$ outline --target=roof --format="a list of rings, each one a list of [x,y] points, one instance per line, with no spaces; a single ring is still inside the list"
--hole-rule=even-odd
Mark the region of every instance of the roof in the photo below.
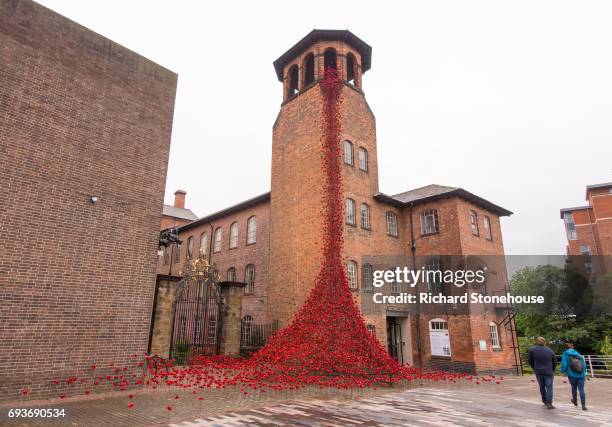
[[[267,192],[229,207],[222,210],[196,220],[188,224],[179,227],[179,231],[185,231],[200,225],[208,223],[225,216],[245,209],[256,205],[266,201],[270,200],[270,192]]]
[[[304,37],[277,59],[273,63],[279,81],[283,81],[283,70],[285,66],[306,49],[317,41],[326,40],[338,40],[343,41],[358,51],[361,56],[361,69],[364,74],[371,66],[372,49],[369,45],[349,31],[347,30],[330,30],[314,29]]]
[[[586,188],[586,193],[585,197],[587,201],[588,199],[588,193],[592,190],[601,188],[612,187],[612,182],[608,182],[608,183],[597,184],[589,185]]]
[[[172,205],[163,204],[163,208],[162,213],[165,217],[166,216],[193,221],[198,219],[197,215],[196,215],[189,209],[176,207]]]
[[[381,193],[377,193],[374,197],[378,200],[398,207],[402,207],[424,203],[450,197],[458,197],[468,201],[500,216],[511,216],[512,212],[491,202],[461,188],[433,184],[422,187],[391,196]]]
[[[560,212],[561,219],[563,219],[563,214],[566,212],[570,212],[574,211],[590,209],[592,207],[590,206],[578,206],[580,207],[575,207],[565,208],[561,209]]]

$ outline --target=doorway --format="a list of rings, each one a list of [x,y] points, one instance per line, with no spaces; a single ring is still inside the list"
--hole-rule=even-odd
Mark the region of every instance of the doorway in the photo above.
[[[389,354],[401,364],[405,363],[404,362],[403,351],[403,346],[402,329],[401,324],[398,317],[387,317],[387,336],[388,350]]]

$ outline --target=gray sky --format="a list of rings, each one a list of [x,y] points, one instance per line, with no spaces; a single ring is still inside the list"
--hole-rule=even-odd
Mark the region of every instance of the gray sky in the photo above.
[[[395,2],[328,1],[288,2],[121,1],[41,0],[44,5],[178,73],[179,78],[165,202],[172,203],[174,189],[186,189],[188,207],[201,216],[270,190],[271,128],[280,106],[282,88],[275,75],[271,62],[313,28],[349,29],[373,47],[372,69],[363,76],[364,91],[377,119],[380,190],[392,194],[432,183],[460,186],[516,213],[502,221],[507,254],[564,254],[565,236],[558,209],[584,204],[585,185],[612,181],[612,2],[520,1],[415,1]]]

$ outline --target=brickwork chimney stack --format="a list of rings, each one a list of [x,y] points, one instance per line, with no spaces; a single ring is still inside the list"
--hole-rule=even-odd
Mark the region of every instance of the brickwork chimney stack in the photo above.
[[[182,190],[178,190],[173,194],[175,195],[174,206],[174,207],[181,208],[185,208],[185,201],[186,191]]]

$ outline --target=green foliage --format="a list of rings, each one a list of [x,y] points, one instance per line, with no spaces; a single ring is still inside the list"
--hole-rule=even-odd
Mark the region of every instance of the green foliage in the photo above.
[[[602,342],[599,350],[601,354],[605,355],[612,356],[612,337],[608,336],[606,336]]]
[[[610,277],[601,276],[595,282],[589,282],[585,276],[575,270],[569,265],[564,268],[548,265],[534,267],[527,267],[515,273],[511,280],[511,290],[514,295],[543,295],[545,300],[544,304],[523,304],[517,305],[516,325],[522,353],[533,343],[536,336],[544,336],[552,349],[561,353],[563,341],[571,341],[580,352],[595,354],[606,348],[603,344],[612,327],[612,317],[610,313]]]

